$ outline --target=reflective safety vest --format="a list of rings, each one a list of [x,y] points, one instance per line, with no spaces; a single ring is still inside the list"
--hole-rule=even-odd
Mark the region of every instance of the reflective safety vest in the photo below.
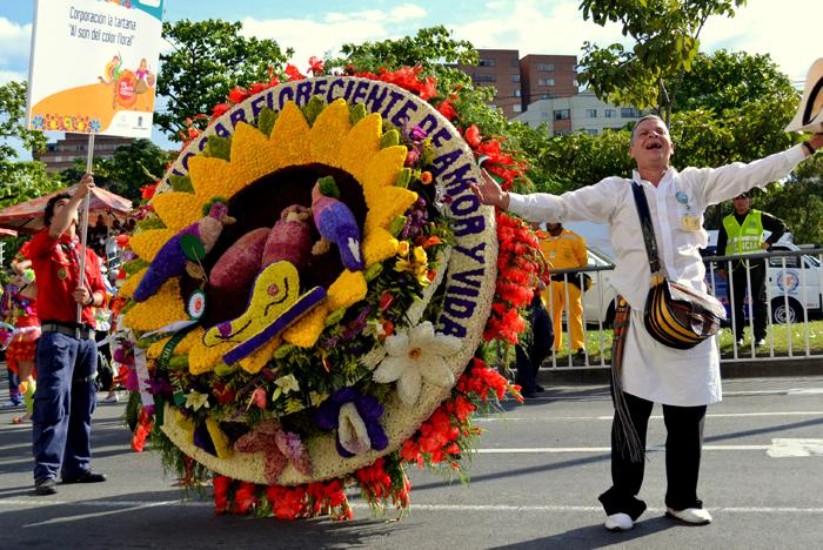
[[[738,224],[734,214],[728,215],[723,220],[723,224],[728,238],[724,255],[735,255],[752,254],[762,252],[762,247],[764,228],[763,229],[761,211],[751,209],[744,220],[742,225]]]

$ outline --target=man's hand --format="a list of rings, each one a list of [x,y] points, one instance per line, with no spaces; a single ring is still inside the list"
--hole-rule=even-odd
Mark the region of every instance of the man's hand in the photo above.
[[[84,287],[81,287],[76,289],[73,293],[73,297],[75,301],[85,307],[89,305],[90,299],[92,299],[92,295],[88,289]]]
[[[79,182],[72,196],[73,199],[79,200],[84,198],[95,186],[94,180],[92,175],[88,173],[85,173]]]
[[[814,134],[808,141],[815,150],[820,150],[823,145],[823,132],[819,132]]]
[[[505,210],[509,204],[509,200],[508,193],[501,188],[488,173],[487,171],[481,168],[480,170],[482,179],[480,184],[470,184],[471,189],[478,198],[481,203],[499,207]]]
[[[771,246],[768,242],[764,242],[761,244],[761,248],[767,251],[771,248]]]

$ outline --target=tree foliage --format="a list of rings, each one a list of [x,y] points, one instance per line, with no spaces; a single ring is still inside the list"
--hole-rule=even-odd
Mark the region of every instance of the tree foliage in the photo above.
[[[745,4],[747,0],[582,0],[580,6],[584,18],[602,26],[610,22],[621,24],[623,35],[635,40],[630,50],[618,43],[601,47],[585,41],[580,65],[584,68],[578,73],[578,81],[593,90],[598,97],[610,103],[635,105],[642,109],[651,108],[668,122],[684,74],[690,71],[699,50],[699,36],[707,20],[713,15],[734,16],[735,8]]]
[[[0,143],[0,180],[2,187],[0,194],[0,209],[36,197],[60,187],[58,181],[47,174],[43,163],[36,161],[18,161],[17,151],[6,140],[20,139],[24,147],[32,151],[39,151],[45,146],[46,140],[42,132],[28,130],[25,119],[25,114],[27,83],[13,81],[0,86],[0,139],[5,140]]]
[[[165,102],[165,111],[155,114],[155,122],[171,140],[181,141],[178,133],[183,127],[184,121],[203,113],[209,114],[212,107],[222,102],[233,87],[260,81],[268,81],[270,68],[281,67],[293,53],[291,47],[283,52],[276,41],[268,39],[247,38],[240,35],[242,23],[210,19],[197,22],[182,20],[163,23],[163,37],[171,46],[171,51],[160,55],[161,67],[157,85],[157,93]],[[195,127],[203,127],[206,121],[194,121]]]
[[[730,52],[726,50],[718,50],[711,54],[699,53],[692,66],[692,70],[679,86],[677,101],[673,105],[673,111],[686,111],[696,109],[709,109],[719,114],[726,109],[741,108],[751,103],[768,99],[789,104],[796,104],[796,93],[789,79],[771,58],[769,54],[748,54],[744,52]]]

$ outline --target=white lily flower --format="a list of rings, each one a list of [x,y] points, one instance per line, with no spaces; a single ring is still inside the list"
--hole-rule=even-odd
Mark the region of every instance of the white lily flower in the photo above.
[[[426,321],[407,331],[401,331],[387,338],[384,344],[384,349],[388,355],[374,372],[373,379],[381,384],[397,381],[397,388],[400,399],[406,405],[413,406],[418,400],[423,380],[438,387],[450,387],[455,383],[454,375],[446,362],[445,358],[458,352],[463,344],[457,337],[435,333],[431,322]]]
[[[197,412],[201,407],[209,408],[208,398],[208,394],[201,393],[193,390],[186,395],[186,400],[185,407]]]
[[[339,413],[338,436],[341,446],[349,452],[355,455],[359,455],[371,449],[371,443],[365,423],[353,403],[349,402],[342,405]]]
[[[283,394],[287,394],[291,392],[295,392],[300,390],[299,382],[293,374],[289,374],[281,377],[275,380],[275,384],[282,389]]]

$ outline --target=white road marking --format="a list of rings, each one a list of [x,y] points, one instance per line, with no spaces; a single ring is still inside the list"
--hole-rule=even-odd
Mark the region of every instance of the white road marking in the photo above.
[[[486,448],[476,450],[477,454],[550,454],[573,453],[606,453],[610,452],[610,447],[539,447],[537,448]],[[703,445],[703,451],[765,451],[773,447],[771,445]],[[657,452],[666,450],[664,445],[647,446],[647,452]]]
[[[819,456],[823,456],[823,439],[785,438],[775,438],[767,450],[767,455],[774,458],[800,457]]]
[[[70,505],[74,509],[105,509],[109,511],[137,508],[178,507],[213,507],[213,502],[193,501],[163,501],[159,502],[114,500],[110,501],[88,501],[80,502],[57,500],[45,500],[41,497],[33,497],[29,499],[0,499],[0,508],[13,508],[17,509],[34,508],[43,508]],[[469,513],[484,512],[526,512],[543,513],[547,512],[590,513],[603,512],[600,506],[552,505],[460,504],[429,504],[412,502],[411,507],[412,511],[451,512],[465,512]],[[710,508],[712,513],[768,514],[823,514],[823,507],[768,507],[714,506]],[[360,510],[370,510],[369,504],[362,502],[350,502],[351,507]],[[82,518],[81,515],[51,520],[50,522],[71,522]],[[661,514],[665,512],[665,507],[648,507],[647,514]]]
[[[558,416],[546,415],[531,417],[511,416],[508,414],[504,413],[497,416],[484,417],[475,419],[476,423],[513,422],[537,422],[556,421],[560,420],[565,421],[587,421],[594,420],[605,421],[603,420],[612,421],[613,415],[587,416]],[[823,416],[823,410],[812,411],[785,411],[763,412],[739,413],[729,413],[707,414],[707,418],[734,418],[767,417]],[[652,419],[663,419],[662,414],[649,416]]]

